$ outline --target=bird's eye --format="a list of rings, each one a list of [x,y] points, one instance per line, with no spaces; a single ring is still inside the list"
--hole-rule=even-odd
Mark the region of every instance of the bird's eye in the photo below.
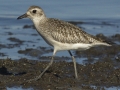
[[[34,13],[35,13],[38,11],[36,10],[31,11]]]

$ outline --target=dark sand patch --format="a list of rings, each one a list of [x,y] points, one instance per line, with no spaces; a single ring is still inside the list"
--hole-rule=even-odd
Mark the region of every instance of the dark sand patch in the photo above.
[[[120,62],[111,60],[110,58],[104,58],[104,60],[99,61],[93,64],[87,64],[83,65],[77,64],[77,65],[79,80],[76,80],[74,77],[74,72],[73,63],[71,62],[69,63],[64,61],[58,62],[54,62],[53,64],[47,71],[42,78],[37,81],[25,82],[28,80],[34,78],[39,75],[48,64],[48,62],[42,62],[34,60],[21,59],[17,61],[9,59],[4,59],[6,60],[1,59],[0,62],[0,87],[4,87],[9,86],[7,87],[16,86],[21,86],[21,84],[24,88],[28,88],[31,87],[35,89],[48,90],[68,90],[68,88],[79,88],[92,90],[92,89],[91,85],[96,86],[104,86],[108,87],[115,86],[120,86],[120,68],[115,68],[114,65],[115,63],[119,63],[120,65]],[[49,56],[48,59],[50,59]]]

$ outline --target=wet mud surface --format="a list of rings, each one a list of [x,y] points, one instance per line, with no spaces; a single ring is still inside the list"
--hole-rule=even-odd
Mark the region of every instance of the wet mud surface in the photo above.
[[[36,90],[105,90],[105,87],[111,87],[115,86],[116,87],[120,87],[120,34],[116,34],[108,37],[104,36],[104,34],[97,34],[96,36],[100,38],[104,39],[112,45],[111,47],[99,46],[101,47],[95,47],[85,51],[79,52],[81,51],[75,51],[74,54],[75,58],[79,58],[86,57],[87,59],[83,61],[83,64],[77,64],[78,76],[78,80],[76,80],[74,76],[74,72],[73,63],[71,62],[67,62],[67,60],[71,60],[71,57],[66,56],[60,57],[56,56],[53,64],[46,72],[42,77],[42,78],[36,81],[27,82],[27,80],[33,79],[34,78],[40,74],[48,64],[51,58],[51,56],[41,56],[47,52],[48,53],[52,53],[53,49],[51,48],[43,47],[39,47],[39,50],[33,48],[19,49],[18,52],[20,54],[28,55],[32,57],[38,57],[38,59],[37,60],[27,59],[23,57],[18,60],[12,60],[11,58],[1,59],[0,60],[0,90],[6,90],[6,87],[12,87],[16,86],[24,88],[30,88],[30,87]],[[16,42],[13,44],[0,44],[0,49],[5,48],[11,48],[20,47],[20,45],[24,44],[25,41],[21,40],[18,38],[11,37],[7,39],[12,42]],[[29,28],[34,28],[33,25],[27,25],[23,26],[24,29]],[[6,54],[2,52],[0,52],[0,56],[6,56]],[[9,32],[8,33],[8,34],[13,35],[13,33]],[[72,22],[70,23],[77,24],[77,22]],[[78,23],[82,24],[82,21]],[[102,23],[105,24],[107,23]]]
[[[72,88],[78,88],[84,90],[89,89],[87,90],[92,90],[96,88],[101,88],[103,90],[103,86],[107,87],[116,86],[120,86],[120,69],[119,64],[120,66],[120,60],[114,59],[115,60],[111,60],[111,58],[107,57],[100,59],[96,62],[94,64],[86,63],[84,65],[78,64],[77,65],[79,79],[77,81],[74,77],[74,73],[73,64],[72,62],[59,61],[55,61],[52,66],[48,69],[41,79],[40,79],[37,81],[26,82],[28,81],[26,80],[32,79],[39,75],[48,64],[48,62],[42,62],[33,60],[21,59],[17,61],[15,60],[8,59],[2,60],[1,58],[0,63],[0,87],[2,88],[16,86],[22,86],[23,88],[27,88],[31,87],[35,89],[42,90],[69,90]],[[94,88],[90,86],[95,86]],[[78,90],[76,89],[71,89],[74,90]],[[48,59],[50,59],[49,57]],[[97,89],[99,90],[101,89]]]

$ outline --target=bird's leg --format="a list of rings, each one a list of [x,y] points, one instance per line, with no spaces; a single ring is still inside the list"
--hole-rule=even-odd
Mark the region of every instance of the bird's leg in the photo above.
[[[76,65],[76,61],[70,50],[68,50],[69,53],[72,58],[74,66],[75,74],[75,78],[78,79],[78,77]]]
[[[40,75],[33,79],[28,80],[28,82],[35,80],[35,81],[41,78],[46,71],[52,64],[54,60],[54,55],[53,55],[51,60],[49,64],[48,65]]]

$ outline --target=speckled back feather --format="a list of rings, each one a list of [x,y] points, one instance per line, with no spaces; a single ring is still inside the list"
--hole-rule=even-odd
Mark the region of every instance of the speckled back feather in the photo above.
[[[67,22],[62,21],[57,19],[49,18],[45,23],[44,25],[39,25],[43,27],[44,29],[44,27],[47,28],[42,30],[47,30],[46,34],[47,33],[50,34],[51,37],[55,40],[62,43],[73,43],[71,44],[78,43],[83,43],[88,44],[93,43],[102,42],[102,40],[97,38],[97,37],[94,36],[86,33],[86,32],[80,29],[79,27],[75,26],[74,25]]]

